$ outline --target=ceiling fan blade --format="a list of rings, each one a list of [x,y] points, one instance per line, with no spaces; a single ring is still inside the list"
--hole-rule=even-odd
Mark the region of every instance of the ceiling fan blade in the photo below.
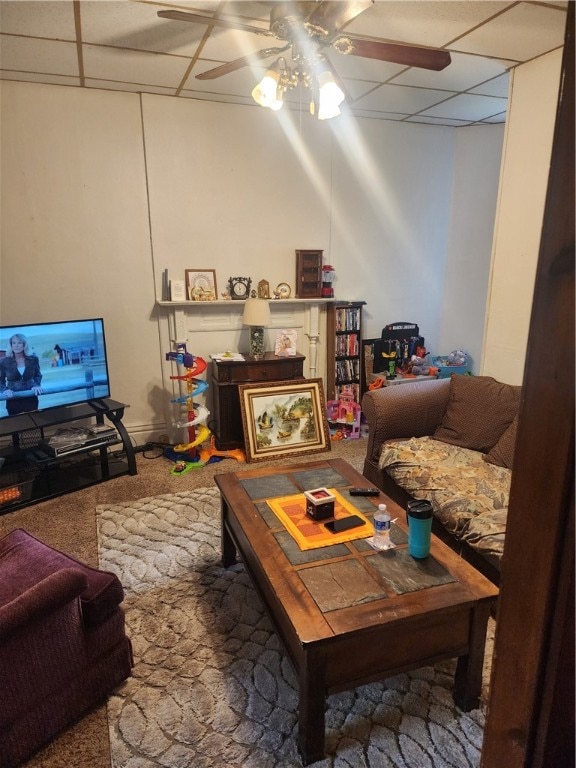
[[[340,0],[325,0],[322,2],[314,3],[314,8],[305,20],[306,24],[322,30],[328,38],[344,27],[373,4],[375,0],[351,0],[347,3]]]
[[[390,43],[351,36],[346,36],[335,39],[332,44],[335,49],[344,54],[381,60],[398,64],[439,71],[448,66],[451,62],[450,52],[442,50]]]
[[[206,16],[201,14],[184,12],[175,10],[163,10],[156,13],[160,17],[178,21],[182,21],[205,24],[211,26],[216,26],[268,36],[272,36],[269,30],[244,24],[240,22],[222,18]]]
[[[264,49],[255,53],[242,57],[196,75],[196,79],[207,80],[217,78],[232,72],[275,54],[279,54],[287,50],[290,46],[289,45],[279,48],[272,48]]]

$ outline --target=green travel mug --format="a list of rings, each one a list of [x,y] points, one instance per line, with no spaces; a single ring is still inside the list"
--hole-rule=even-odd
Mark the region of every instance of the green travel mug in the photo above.
[[[426,500],[413,500],[407,503],[407,510],[406,514],[408,527],[408,547],[410,555],[418,559],[423,559],[429,556],[430,551],[432,518],[433,516],[431,503]]]

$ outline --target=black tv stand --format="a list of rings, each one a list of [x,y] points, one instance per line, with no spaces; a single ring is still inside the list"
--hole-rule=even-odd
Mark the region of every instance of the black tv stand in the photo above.
[[[96,400],[8,417],[0,420],[0,437],[11,436],[12,444],[0,449],[0,457],[5,459],[4,466],[0,470],[0,514],[99,483],[126,474],[137,475],[135,451],[122,420],[126,405],[108,398]],[[112,423],[118,437],[107,435],[100,440],[92,440],[72,446],[70,451],[57,455],[46,448],[46,430],[79,421],[89,425],[105,425],[105,419]],[[111,455],[108,448],[122,444],[122,456]]]

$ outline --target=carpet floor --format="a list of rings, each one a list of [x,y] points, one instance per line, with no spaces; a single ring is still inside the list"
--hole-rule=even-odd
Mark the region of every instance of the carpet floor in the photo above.
[[[126,590],[125,605],[128,635],[132,638],[136,663],[132,675],[108,703],[112,765],[116,768],[167,766],[171,768],[298,768],[301,764],[297,751],[298,682],[242,564],[226,570],[220,564],[219,493],[212,487],[98,507],[100,566],[117,572]],[[455,662],[449,661],[328,697],[326,712],[326,759],[313,764],[317,768],[474,768],[479,764],[484,718],[481,708],[465,714],[454,705],[452,691]]]

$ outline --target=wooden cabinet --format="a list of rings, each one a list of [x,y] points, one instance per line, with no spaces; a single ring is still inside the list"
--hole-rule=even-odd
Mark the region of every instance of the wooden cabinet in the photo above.
[[[322,286],[322,267],[323,251],[303,250],[296,250],[296,298],[312,298],[321,296]]]
[[[216,442],[218,450],[227,450],[244,446],[243,428],[238,387],[239,384],[254,383],[266,381],[282,381],[296,379],[303,379],[303,364],[306,356],[298,354],[288,357],[278,357],[272,352],[267,352],[262,359],[247,358],[242,361],[213,361],[211,387],[212,387],[214,418],[215,422],[213,431],[216,437]]]
[[[340,392],[344,386],[350,389],[356,402],[360,403],[361,393],[362,309],[366,302],[362,301],[350,302],[337,301],[328,307],[327,324],[327,400],[337,400]]]

